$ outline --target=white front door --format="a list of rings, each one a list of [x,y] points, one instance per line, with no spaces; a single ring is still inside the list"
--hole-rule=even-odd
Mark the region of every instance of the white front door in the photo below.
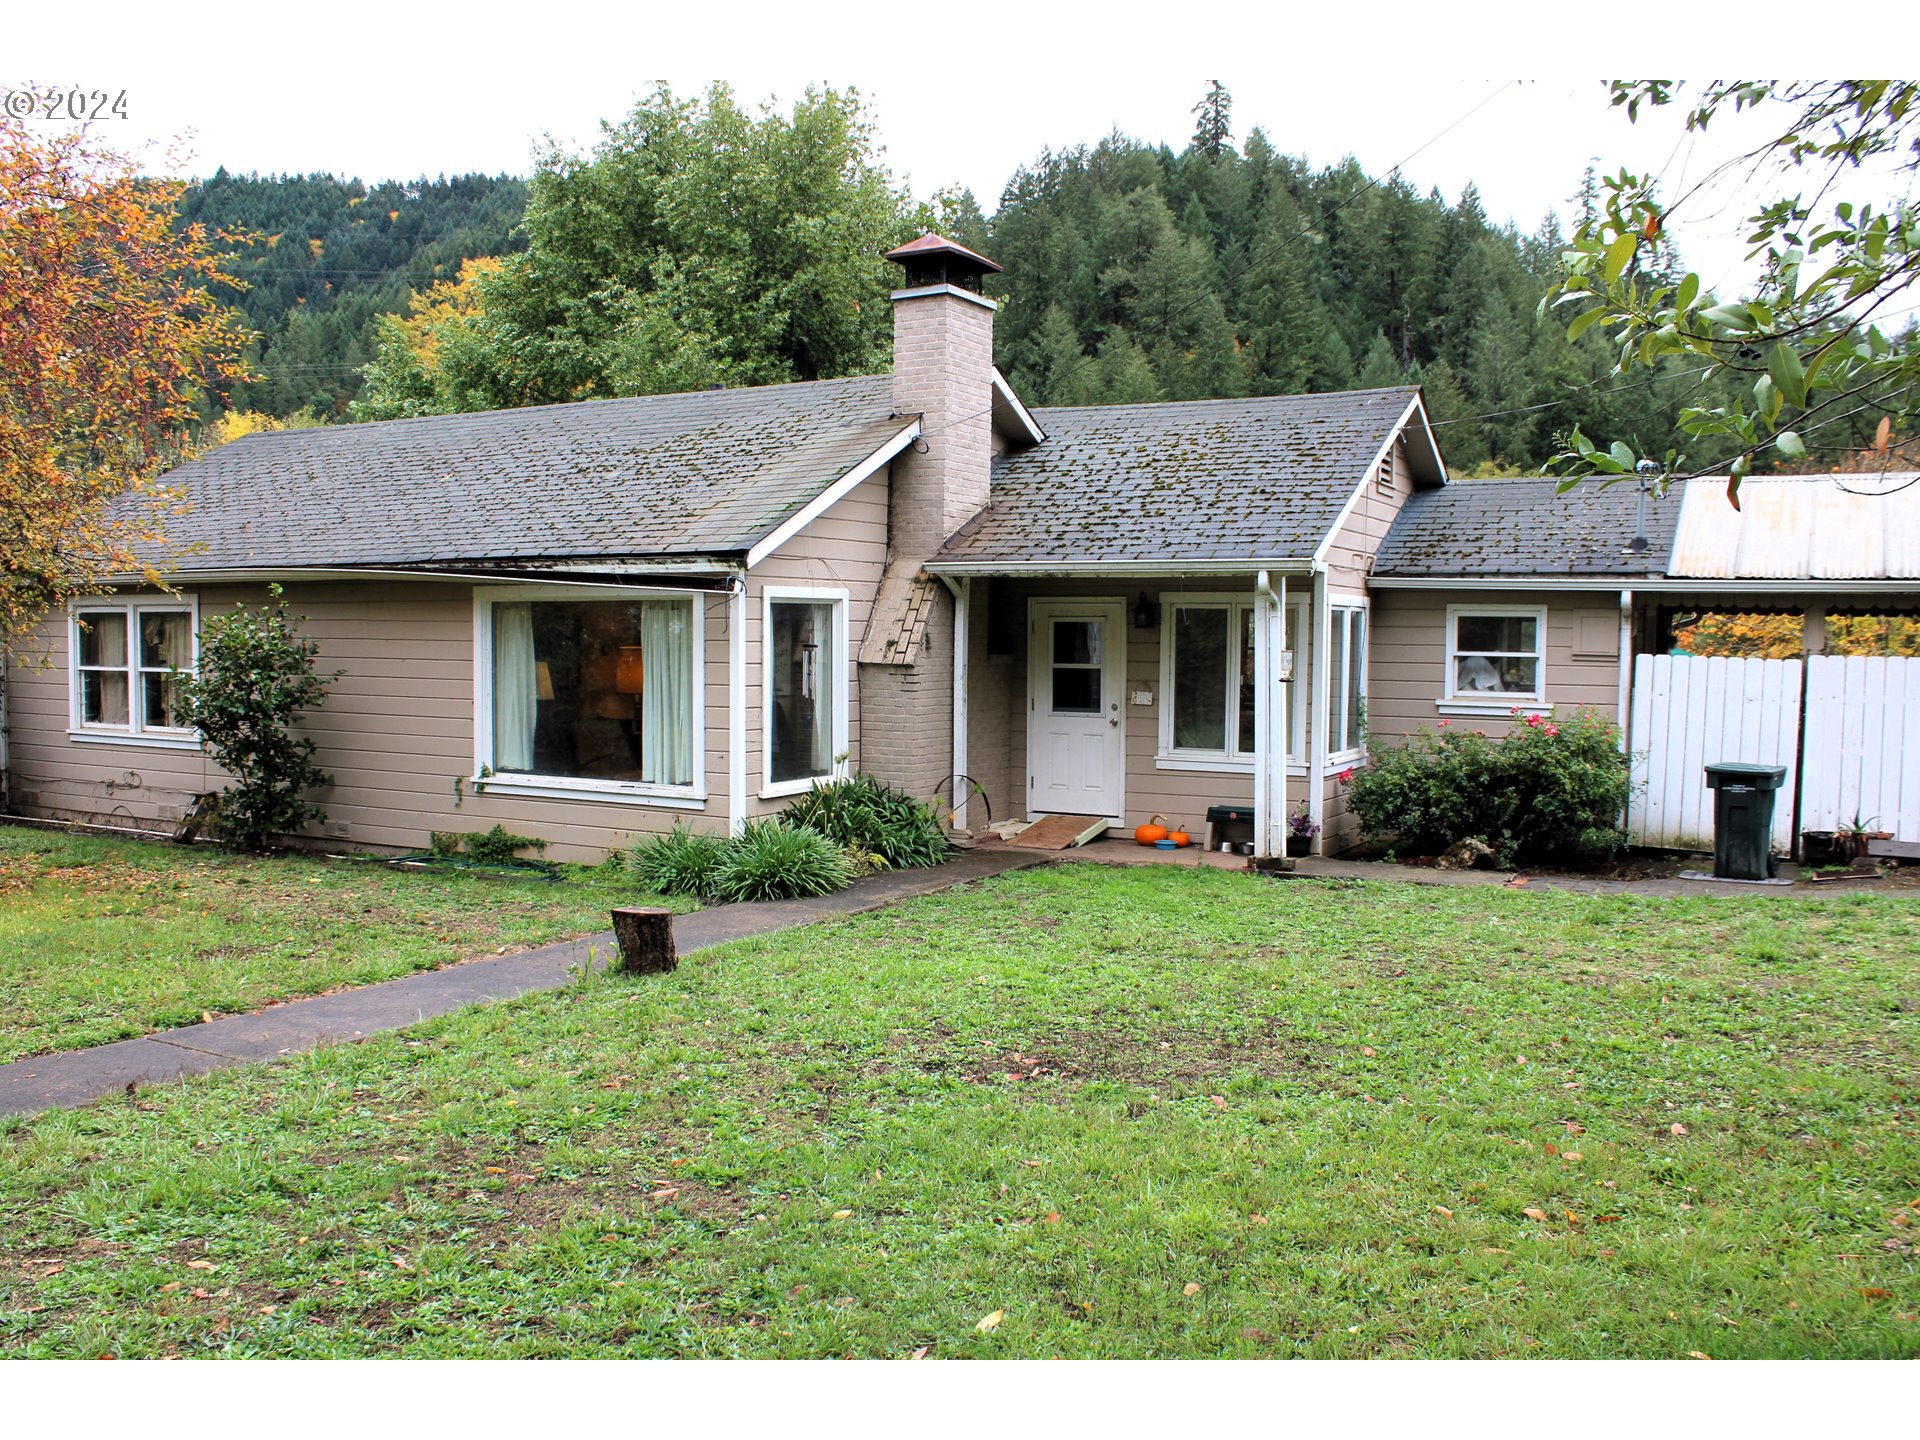
[[[1121,819],[1124,807],[1125,677],[1126,613],[1123,600],[1032,600],[1029,627],[1028,814],[1080,814]]]

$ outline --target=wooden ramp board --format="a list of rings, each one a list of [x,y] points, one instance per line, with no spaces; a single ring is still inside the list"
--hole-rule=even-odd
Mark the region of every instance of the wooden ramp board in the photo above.
[[[1040,819],[1007,842],[1008,847],[1058,851],[1084,844],[1100,835],[1110,827],[1111,822],[1104,818],[1079,815],[1052,815]]]

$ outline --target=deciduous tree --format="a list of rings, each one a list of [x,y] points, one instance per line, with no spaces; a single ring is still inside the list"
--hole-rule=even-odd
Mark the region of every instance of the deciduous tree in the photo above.
[[[239,377],[244,333],[208,287],[227,280],[200,226],[173,224],[178,182],[143,176],[134,161],[79,133],[45,137],[13,119],[0,117],[0,556],[0,644],[18,640],[48,611],[126,574],[157,584],[162,577],[154,549],[174,499],[153,481],[182,450],[199,397]]]

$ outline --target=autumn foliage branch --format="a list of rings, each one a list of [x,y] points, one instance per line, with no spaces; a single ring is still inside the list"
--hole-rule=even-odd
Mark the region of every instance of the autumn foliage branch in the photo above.
[[[49,137],[0,116],[0,560],[0,645],[19,641],[49,611],[125,575],[161,583],[164,525],[180,499],[154,481],[182,452],[198,398],[242,377],[243,329],[209,287],[232,284],[199,227],[173,224],[181,182],[142,175],[133,160],[95,143],[84,131]]]

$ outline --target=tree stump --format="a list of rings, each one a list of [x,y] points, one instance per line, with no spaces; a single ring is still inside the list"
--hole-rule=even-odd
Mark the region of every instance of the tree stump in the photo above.
[[[672,911],[663,908],[643,907],[619,907],[611,910],[613,926],[619,949],[619,969],[630,974],[649,974],[671,972],[677,967],[677,955],[672,933]]]

